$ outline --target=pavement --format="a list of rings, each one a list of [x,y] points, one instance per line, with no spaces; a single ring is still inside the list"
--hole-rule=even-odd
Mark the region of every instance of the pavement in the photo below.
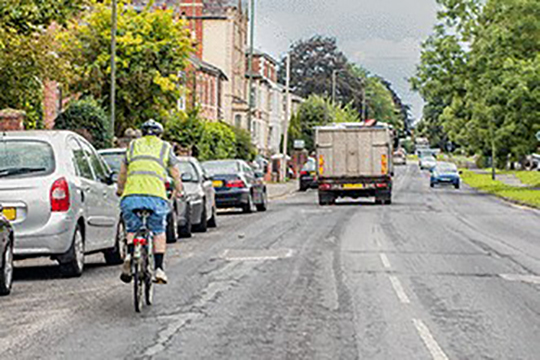
[[[299,186],[298,181],[289,181],[285,183],[271,183],[267,184],[268,196],[270,200],[274,199],[278,199],[286,196],[298,191]]]
[[[88,269],[79,279],[62,279],[55,265],[18,264],[12,296],[0,298],[0,359],[416,359],[539,359],[540,346],[540,216],[538,211],[521,208],[464,186],[460,191],[450,188],[429,189],[429,177],[413,164],[397,168],[393,206],[375,206],[371,200],[339,202],[336,206],[318,207],[316,192],[295,193],[270,202],[269,212],[252,214],[224,213],[218,217],[219,228],[170,246],[166,262],[170,284],[156,288],[155,305],[138,314],[133,311],[132,288],[118,281],[119,267],[106,267],[100,255],[87,256]]]

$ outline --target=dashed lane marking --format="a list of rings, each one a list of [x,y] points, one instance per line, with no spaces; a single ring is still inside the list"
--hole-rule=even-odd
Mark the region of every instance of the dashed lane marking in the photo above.
[[[230,261],[257,261],[276,260],[293,257],[294,250],[290,249],[228,249],[221,254],[221,258]]]
[[[380,254],[380,258],[383,265],[386,269],[390,269],[391,267],[391,266],[390,262],[386,254]]]
[[[508,281],[521,282],[536,284],[540,284],[540,276],[531,275],[519,274],[500,274],[499,276],[503,279]]]
[[[389,278],[393,287],[395,292],[401,303],[405,304],[409,304],[410,302],[409,298],[405,292],[403,287],[400,281],[396,276],[390,275]]]
[[[418,319],[413,319],[413,322],[418,332],[424,343],[431,355],[434,360],[448,360],[448,358],[431,333],[428,327],[424,323],[424,322]]]

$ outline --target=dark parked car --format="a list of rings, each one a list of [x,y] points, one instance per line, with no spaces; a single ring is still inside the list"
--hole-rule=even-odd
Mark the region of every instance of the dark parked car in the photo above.
[[[14,219],[15,215],[13,209],[3,209],[0,205],[0,253],[1,257],[0,262],[0,296],[8,295],[11,291],[13,275],[13,247],[14,239],[13,230],[8,220],[8,219]]]
[[[309,158],[302,168],[300,172],[299,183],[299,191],[305,191],[310,188],[318,188],[317,177],[316,160],[313,158]]]
[[[211,161],[203,163],[204,170],[212,177],[213,183],[216,193],[216,204],[218,208],[240,208],[246,213],[250,213],[254,211],[266,211],[268,203],[267,191],[266,186],[262,180],[263,175],[260,171],[256,173],[244,160],[222,160],[218,161]]]
[[[444,184],[449,185],[453,185],[456,189],[460,189],[460,176],[456,165],[449,163],[438,163],[433,169],[431,173],[430,184],[432,188],[436,185]]]
[[[203,168],[197,159],[190,157],[180,158],[179,170],[181,174],[184,187],[190,206],[190,215],[191,223],[195,231],[206,232],[209,227],[217,227],[215,193],[212,181]]]
[[[166,184],[167,188],[167,192],[171,206],[172,211],[168,214],[166,232],[167,238],[167,242],[172,243],[176,242],[179,237],[190,237],[192,228],[190,216],[190,205],[187,197],[183,196],[179,198],[172,198],[173,188],[172,180],[170,177]],[[107,163],[113,172],[119,173],[121,165],[126,153],[126,149],[116,148],[112,149],[108,149],[97,151]]]

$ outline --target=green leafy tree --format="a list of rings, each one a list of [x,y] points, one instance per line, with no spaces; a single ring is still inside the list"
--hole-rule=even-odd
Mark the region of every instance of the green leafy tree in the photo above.
[[[205,127],[204,121],[199,116],[199,108],[194,109],[187,112],[188,113],[182,111],[174,112],[167,120],[165,128],[164,138],[170,141],[174,141],[184,148],[191,149],[193,155],[198,156],[198,144],[200,144]]]
[[[107,115],[94,98],[86,98],[81,100],[73,101],[55,120],[55,129],[71,130],[79,133],[84,136],[98,149],[110,147],[112,143],[110,135],[110,123]]]
[[[206,122],[204,125],[204,130],[198,147],[199,151],[199,159],[203,161],[210,160],[236,158],[237,155],[236,150],[236,141],[234,131],[227,125],[220,122]]]
[[[86,1],[82,0],[63,0],[51,2],[40,0],[0,0],[0,82],[2,86],[0,90],[0,108],[14,108],[23,110],[27,113],[26,128],[32,128],[41,127],[43,92],[43,83],[47,80],[53,80],[64,81],[66,73],[66,59],[57,56],[54,40],[54,24],[58,26],[63,24],[70,18],[81,11]]]
[[[251,136],[249,132],[245,130],[238,127],[232,127],[235,137],[235,147],[236,157],[248,161],[252,161],[255,157],[257,155],[257,151],[255,147],[252,142]]]
[[[156,9],[149,8],[139,12],[129,5],[120,6],[118,17],[117,58],[117,95],[116,108],[117,112],[116,133],[122,133],[126,128],[137,126],[149,118],[166,118],[175,108],[182,91],[179,81],[179,72],[186,67],[188,58],[193,49],[192,42],[184,22],[176,20],[172,10]],[[110,75],[111,9],[108,1],[104,3],[95,3],[90,11],[83,18],[69,23],[68,29],[58,37],[62,46],[60,55],[71,60],[73,74],[70,88],[74,93],[90,94],[100,101],[102,106],[108,110],[110,99]]]

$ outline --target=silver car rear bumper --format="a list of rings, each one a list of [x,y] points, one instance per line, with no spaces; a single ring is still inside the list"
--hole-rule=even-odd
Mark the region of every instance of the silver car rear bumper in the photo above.
[[[18,231],[16,224],[14,227],[15,240],[14,253],[17,257],[29,257],[45,255],[58,255],[63,254],[68,251],[72,243],[74,233],[76,225],[76,218],[67,213],[53,213],[46,225],[36,231],[28,232]]]

